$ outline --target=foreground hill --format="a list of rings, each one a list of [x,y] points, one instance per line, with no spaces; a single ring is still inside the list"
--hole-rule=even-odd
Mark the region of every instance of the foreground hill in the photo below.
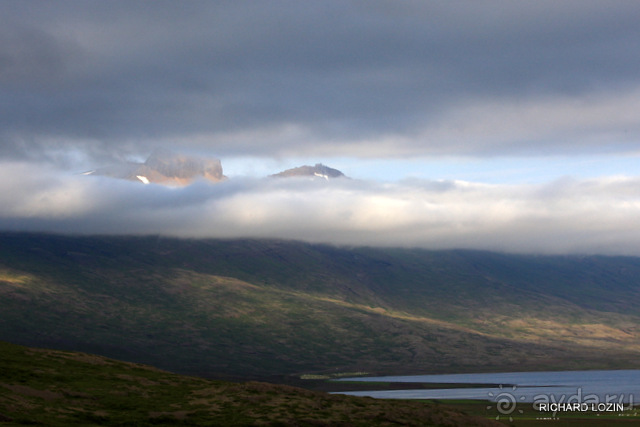
[[[87,425],[239,425],[347,425],[351,426],[398,425],[488,426],[501,425],[481,418],[469,417],[449,408],[410,401],[387,401],[328,394],[284,386],[254,382],[239,384],[176,375],[142,365],[126,363],[89,354],[28,348],[0,342],[0,425],[38,424],[52,426]]]
[[[0,234],[0,339],[16,343],[96,353],[125,360],[151,364],[172,371],[213,377],[262,378],[309,373],[366,371],[371,373],[410,374],[447,372],[611,368],[640,368],[640,259],[625,257],[553,257],[510,255],[468,251],[431,251],[407,249],[341,248],[295,242],[259,240],[185,240],[150,237],[73,237],[31,234]]]

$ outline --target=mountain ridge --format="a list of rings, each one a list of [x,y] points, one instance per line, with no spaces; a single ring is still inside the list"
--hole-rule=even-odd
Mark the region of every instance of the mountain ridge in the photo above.
[[[256,378],[347,370],[394,374],[439,373],[550,369],[615,369],[640,367],[640,325],[637,307],[640,302],[640,259],[635,257],[575,256],[530,256],[471,251],[432,251],[412,249],[346,248],[278,240],[206,240],[147,237],[64,236],[21,233],[0,233],[0,339],[17,343],[91,352],[131,361],[148,363],[171,371],[215,377]]]
[[[191,184],[195,181],[201,179],[214,183],[218,183],[229,179],[223,173],[221,161],[215,158],[204,158],[185,155],[162,149],[155,149],[144,163],[133,162],[127,162],[115,164],[81,173],[81,175],[91,175],[104,176],[149,184],[158,184],[176,187],[183,187]],[[313,179],[322,179],[326,180],[340,178],[348,178],[340,171],[317,162],[314,166],[305,165],[285,170],[276,174],[268,175],[269,178],[292,178],[305,177]]]

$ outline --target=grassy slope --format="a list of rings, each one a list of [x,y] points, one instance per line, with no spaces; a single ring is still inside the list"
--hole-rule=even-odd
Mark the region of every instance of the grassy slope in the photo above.
[[[434,252],[417,250],[357,248],[345,249],[294,242],[238,240],[186,240],[120,237],[70,237],[5,233],[0,239],[0,339],[25,344],[93,352],[127,360],[148,363],[174,371],[212,376],[261,377],[271,375],[340,370],[386,373],[452,372],[520,369],[639,368],[640,259],[618,257],[551,257],[517,256],[467,251]]]
[[[29,348],[0,342],[0,425],[22,425],[26,424],[54,426],[85,425],[107,425],[120,426],[169,424],[174,425],[351,425],[355,426],[392,425],[490,426],[495,424],[485,419],[470,417],[446,407],[418,402],[387,401],[326,394],[285,386],[254,382],[237,384],[176,375],[146,366],[127,363],[88,354]]]

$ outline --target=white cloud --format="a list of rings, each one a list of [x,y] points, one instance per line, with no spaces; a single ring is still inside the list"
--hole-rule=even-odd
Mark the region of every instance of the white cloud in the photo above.
[[[619,176],[587,180],[563,179],[541,185],[500,185],[455,181],[411,181],[387,184],[350,180],[318,181],[278,179],[249,180],[239,179],[213,185],[202,182],[185,188],[174,189],[106,178],[63,174],[51,169],[42,170],[31,164],[3,163],[0,174],[0,228],[7,230],[126,234],[158,234],[186,237],[271,237],[350,245],[416,246],[435,249],[452,248],[471,248],[514,252],[640,254],[640,230],[636,222],[640,214],[640,178]]]

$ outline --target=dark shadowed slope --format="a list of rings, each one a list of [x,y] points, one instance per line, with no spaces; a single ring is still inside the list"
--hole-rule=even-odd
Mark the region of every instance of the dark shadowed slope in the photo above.
[[[362,371],[381,373],[415,373],[539,369],[614,368],[640,367],[639,293],[640,259],[624,257],[539,257],[464,251],[438,252],[406,249],[340,248],[296,242],[257,240],[186,240],[145,237],[70,237],[32,234],[2,234],[0,238],[0,339],[25,344],[94,352],[186,373],[250,378],[315,372]]]

